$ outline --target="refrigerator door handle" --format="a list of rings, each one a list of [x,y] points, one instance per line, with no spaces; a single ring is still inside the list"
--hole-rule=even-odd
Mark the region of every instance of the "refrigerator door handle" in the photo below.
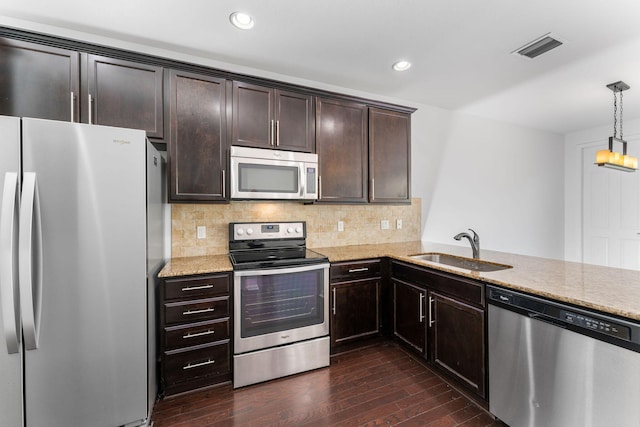
[[[34,172],[24,173],[23,182],[22,199],[20,208],[19,229],[19,264],[20,304],[22,317],[24,341],[26,350],[33,350],[38,348],[42,302],[42,236],[40,208],[36,176]]]
[[[4,188],[1,202],[0,219],[0,300],[7,350],[9,354],[18,353],[21,340],[21,332],[20,315],[18,295],[17,266],[18,211],[19,207],[18,173],[14,172],[6,172],[4,180]]]

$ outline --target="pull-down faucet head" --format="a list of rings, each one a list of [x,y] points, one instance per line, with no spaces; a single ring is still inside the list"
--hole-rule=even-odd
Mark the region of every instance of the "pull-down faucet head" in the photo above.
[[[479,235],[472,229],[468,229],[473,233],[473,237],[469,234],[465,232],[460,233],[454,236],[454,239],[460,241],[463,237],[469,240],[472,249],[473,257],[475,259],[479,258],[480,246]]]

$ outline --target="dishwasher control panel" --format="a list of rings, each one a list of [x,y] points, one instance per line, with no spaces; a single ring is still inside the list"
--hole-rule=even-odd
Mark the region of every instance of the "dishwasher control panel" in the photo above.
[[[527,317],[552,324],[607,342],[630,349],[640,354],[640,323],[629,320],[616,318],[606,314],[571,306],[558,301],[554,301],[508,289],[501,288],[493,285],[487,285],[487,302],[518,313]]]
[[[601,320],[597,318],[564,310],[560,310],[560,314],[561,318],[564,322],[578,326],[622,339],[626,340],[630,340],[630,328],[608,321]]]

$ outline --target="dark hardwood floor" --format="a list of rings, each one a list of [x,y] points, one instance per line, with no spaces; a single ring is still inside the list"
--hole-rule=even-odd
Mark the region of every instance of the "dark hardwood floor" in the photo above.
[[[431,370],[393,342],[385,342],[381,344],[332,357],[329,367],[234,390],[228,385],[169,398],[156,402],[152,417],[153,427],[238,426],[396,426],[460,426],[471,427],[503,425],[447,384]]]

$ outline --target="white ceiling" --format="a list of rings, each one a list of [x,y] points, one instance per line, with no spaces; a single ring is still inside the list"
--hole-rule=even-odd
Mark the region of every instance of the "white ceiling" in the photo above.
[[[640,0],[630,0],[304,0],[118,0],[98,1],[76,0],[2,0],[0,16],[176,51],[209,59],[406,101],[456,110],[554,132],[563,133],[613,123],[613,95],[605,85],[622,79],[631,86],[624,99],[625,120],[640,118]],[[565,42],[562,46],[533,60],[518,57],[510,52],[547,33],[552,33]],[[254,16],[257,25],[249,32],[230,27],[228,15],[238,9]],[[402,58],[414,63],[408,71],[399,74],[391,69],[392,62]]]

